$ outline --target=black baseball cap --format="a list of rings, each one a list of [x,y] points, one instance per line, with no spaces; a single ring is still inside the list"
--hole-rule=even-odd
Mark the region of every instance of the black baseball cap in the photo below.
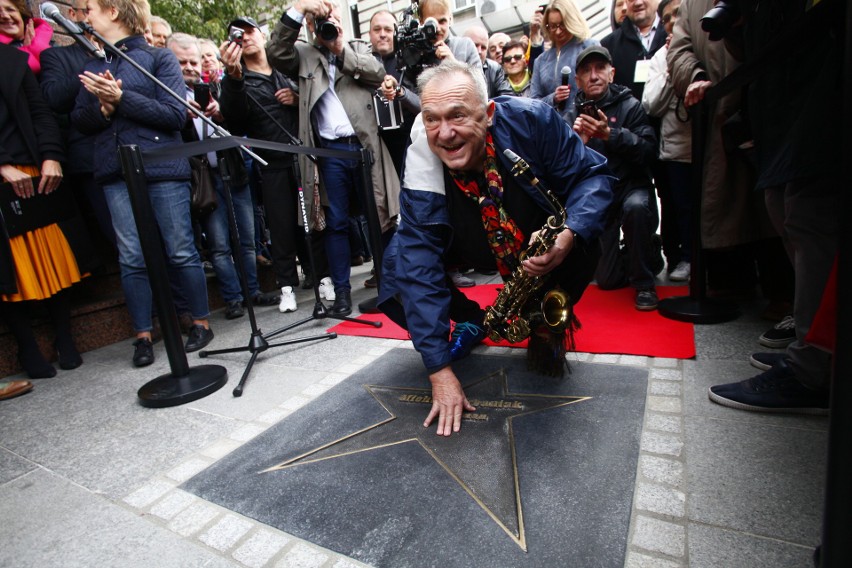
[[[232,27],[253,27],[259,30],[261,30],[260,26],[254,18],[248,17],[239,17],[230,22],[228,26],[228,31]]]
[[[601,57],[606,60],[609,64],[613,63],[610,53],[606,48],[600,45],[593,45],[585,49],[577,56],[576,63],[576,67],[578,68],[587,60],[592,57],[597,56]]]

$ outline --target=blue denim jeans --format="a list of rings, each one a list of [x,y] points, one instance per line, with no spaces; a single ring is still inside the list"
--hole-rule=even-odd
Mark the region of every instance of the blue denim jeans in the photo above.
[[[225,191],[225,185],[220,175],[214,174],[213,178],[219,206],[202,221],[208,240],[209,259],[213,265],[223,298],[227,302],[239,301],[243,300],[239,277],[232,254],[228,221],[228,212]],[[237,230],[239,235],[240,251],[243,261],[249,296],[253,296],[259,289],[257,275],[254,235],[254,213],[251,193],[247,185],[231,191]]]
[[[194,242],[190,214],[190,189],[188,181],[161,181],[148,183],[148,190],[154,214],[164,245],[168,262],[179,275],[181,286],[186,295],[193,319],[206,319],[209,315],[206,280]],[[138,332],[150,331],[152,327],[152,294],[127,187],[123,180],[104,185],[104,190],[116,235],[122,283],[128,308],[134,328]]]
[[[328,197],[329,205],[326,209],[326,220],[325,239],[330,275],[336,291],[351,291],[350,281],[351,261],[349,238],[349,222],[350,200],[354,194],[360,204],[363,192],[363,181],[358,159],[319,158],[319,172]],[[322,147],[334,150],[361,151],[361,143],[321,140]]]

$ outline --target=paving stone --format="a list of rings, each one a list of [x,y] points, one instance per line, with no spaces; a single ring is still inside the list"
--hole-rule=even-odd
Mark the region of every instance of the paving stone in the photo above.
[[[210,465],[211,461],[195,458],[193,458],[185,462],[174,468],[167,473],[167,477],[180,483],[190,478]]]
[[[645,426],[647,429],[660,431],[677,434],[682,433],[682,417],[665,414],[650,413],[646,415],[646,421]]]
[[[282,409],[284,409],[292,411],[300,408],[311,401],[311,399],[304,396],[298,395],[289,399],[280,405]]]
[[[332,568],[362,568],[366,566],[365,564],[359,563],[350,559],[342,558],[333,564]]]
[[[264,565],[290,542],[291,539],[281,533],[271,531],[264,529],[260,529],[249,537],[246,541],[235,550],[232,555],[238,561],[252,568],[260,568]]]
[[[655,381],[650,382],[649,392],[654,395],[676,396],[680,396],[682,392],[680,382],[664,381]]]
[[[659,412],[666,412],[680,414],[682,411],[682,403],[680,397],[662,396],[652,396],[654,395],[648,397],[647,406],[649,410]]]
[[[680,491],[659,485],[647,483],[640,483],[637,488],[636,507],[638,509],[678,518],[683,518],[685,511],[685,494]]]
[[[633,551],[629,551],[626,563],[625,564],[625,568],[685,568],[686,564],[666,559],[649,556]]]
[[[254,526],[251,522],[243,518],[228,514],[199,536],[199,540],[212,547],[223,552],[234,546],[238,540],[244,536]]]
[[[620,355],[614,354],[595,354],[593,359],[594,363],[609,364],[617,364],[619,359]]]
[[[133,507],[138,508],[146,507],[161,497],[166,493],[174,488],[175,484],[162,480],[154,480],[141,487],[123,499],[124,502]]]
[[[663,358],[653,358],[653,366],[663,368],[677,368],[679,363],[679,359]]]
[[[686,530],[683,526],[642,515],[638,515],[635,520],[635,527],[632,542],[633,546],[679,558],[683,557],[685,553]]]
[[[761,568],[802,567],[807,568],[813,566],[812,556],[814,548],[819,542],[819,538],[815,536],[806,546],[799,545],[773,538],[762,538],[754,534],[730,531],[715,527],[691,523],[688,527],[688,546],[690,565],[697,568],[734,567]]]
[[[681,462],[670,459],[648,455],[641,455],[639,459],[639,467],[641,475],[654,482],[666,484],[682,489],[684,477],[683,478],[684,466]]]
[[[276,565],[277,568],[318,568],[324,564],[330,557],[319,550],[302,543],[298,543],[291,549],[286,554]]]
[[[169,520],[197,500],[195,496],[180,490],[175,490],[167,495],[150,509],[150,513],[165,520]]]
[[[348,376],[347,374],[339,373],[330,373],[320,381],[321,384],[325,384],[333,386],[339,383],[347,378]]]
[[[619,358],[618,363],[622,365],[628,365],[645,367],[648,363],[648,357],[643,356],[629,355],[621,355]]]
[[[222,439],[200,450],[199,453],[207,457],[217,460],[223,457],[242,444],[238,442],[230,439]]]
[[[187,537],[200,531],[219,514],[219,509],[203,501],[197,501],[184,510],[171,520],[167,527],[181,536]]]
[[[669,455],[680,457],[683,447],[683,442],[679,437],[671,435],[652,432],[644,432],[642,436],[641,450],[645,452]]]
[[[269,411],[258,417],[255,421],[268,424],[275,424],[291,413],[286,410],[280,408],[276,408]]]
[[[311,397],[315,397],[319,396],[325,392],[331,387],[328,385],[319,384],[315,384],[305,388],[302,392],[303,395]]]
[[[682,372],[676,369],[662,368],[652,368],[650,371],[649,378],[653,380],[680,381],[682,380]]]
[[[237,441],[245,442],[253,438],[266,430],[265,427],[258,424],[246,424],[231,434],[229,437]]]

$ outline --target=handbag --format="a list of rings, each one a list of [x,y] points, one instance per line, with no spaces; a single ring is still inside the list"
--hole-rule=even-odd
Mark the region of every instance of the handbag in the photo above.
[[[191,168],[191,210],[193,214],[203,217],[214,211],[218,206],[214,184],[208,158],[204,157],[190,157],[189,161]]]

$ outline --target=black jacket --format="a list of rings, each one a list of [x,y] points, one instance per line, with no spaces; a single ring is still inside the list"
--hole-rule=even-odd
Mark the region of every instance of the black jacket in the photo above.
[[[58,115],[68,158],[62,166],[66,173],[93,173],[94,149],[94,136],[84,134],[70,124],[70,115],[81,87],[79,76],[85,65],[91,58],[85,50],[76,43],[65,47],[53,47],[42,52],[40,59],[42,68],[40,80],[42,94],[52,111]]]
[[[602,39],[601,44],[608,49],[613,59],[613,66],[615,70],[614,83],[628,87],[635,98],[641,101],[644,89],[644,82],[634,82],[636,62],[640,60],[648,60],[665,44],[667,36],[665,29],[661,22],[658,25],[649,50],[646,50],[634,26],[629,20],[625,19],[620,27]]]
[[[297,106],[284,106],[274,96],[279,89],[288,88],[298,92],[298,85],[274,68],[269,76],[243,68],[243,78],[238,80],[226,75],[221,82],[220,110],[226,121],[232,134],[287,144],[291,144],[291,139],[282,128],[297,138],[299,134],[299,118]],[[256,153],[276,166],[292,165],[293,161],[291,154],[272,150],[256,149]]]
[[[589,140],[587,146],[607,157],[607,164],[618,180],[613,187],[616,199],[628,188],[645,187],[652,189],[653,185],[649,165],[656,155],[657,145],[657,138],[646,114],[639,100],[632,96],[629,89],[623,86],[612,84],[602,98],[596,102],[597,106],[608,118],[611,131],[610,138],[606,141],[595,138]],[[577,106],[566,111],[569,124],[573,124],[577,115]],[[583,90],[577,93],[577,104],[586,100]]]
[[[499,63],[490,59],[486,59],[482,67],[488,89],[488,98],[492,99],[502,95],[513,95],[515,94],[508,82],[503,69]]]

